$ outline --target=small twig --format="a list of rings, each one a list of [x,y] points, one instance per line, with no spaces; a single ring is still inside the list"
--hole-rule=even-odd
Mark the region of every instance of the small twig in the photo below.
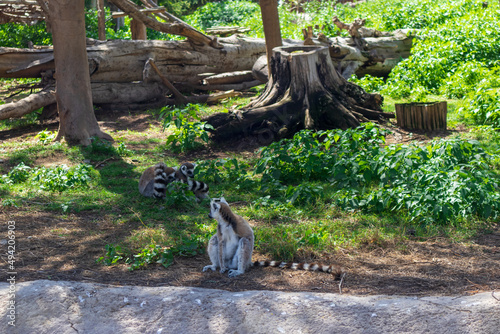
[[[341,275],[341,279],[338,286],[339,286],[339,294],[342,294],[342,287],[346,274],[345,272]]]
[[[412,262],[400,264],[395,264],[394,266],[408,265],[419,264],[429,263],[433,263],[433,261],[421,261],[417,262]]]
[[[110,157],[106,159],[102,161],[101,161],[94,165],[94,168],[96,168],[100,165],[110,160],[117,159],[114,157]]]
[[[492,297],[498,301],[500,301],[500,299],[496,297],[495,298],[494,292],[495,294],[495,290],[493,290],[492,293]]]
[[[178,102],[180,104],[186,104],[187,100],[185,96],[181,94],[165,76],[163,76],[159,69],[152,58],[149,58],[146,63],[146,66],[150,65],[153,70],[155,71],[162,81],[162,82],[173,94],[175,98]]]
[[[482,286],[475,283],[470,280],[466,277],[465,279],[469,282],[474,286],[477,288],[481,289],[482,287]]]

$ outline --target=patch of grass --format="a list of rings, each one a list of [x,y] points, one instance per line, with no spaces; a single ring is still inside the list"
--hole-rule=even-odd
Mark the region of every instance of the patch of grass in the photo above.
[[[103,249],[99,262],[109,265],[126,262],[134,270],[157,262],[167,267],[175,256],[190,256],[203,252],[210,237],[215,231],[216,221],[207,219],[208,201],[197,202],[177,184],[169,185],[169,195],[164,202],[140,196],[137,189],[138,178],[146,168],[161,160],[173,167],[186,160],[199,160],[195,178],[209,183],[211,197],[224,196],[229,200],[234,211],[248,219],[254,227],[256,238],[256,251],[277,260],[303,260],[335,253],[340,248],[378,248],[397,247],[404,251],[406,240],[426,240],[439,237],[455,242],[466,242],[498,221],[500,154],[500,139],[496,101],[498,80],[496,42],[473,20],[465,25],[478,39],[467,38],[455,25],[465,18],[479,18],[490,26],[499,15],[482,15],[498,9],[494,3],[485,11],[475,2],[463,0],[453,2],[412,0],[393,2],[372,1],[361,4],[355,9],[340,5],[335,8],[328,2],[307,4],[309,17],[288,12],[285,6],[280,7],[282,33],[288,38],[301,36],[301,29],[308,25],[323,25],[328,36],[334,36],[337,31],[330,21],[335,14],[346,23],[357,17],[367,18],[367,25],[384,30],[400,28],[446,28],[417,42],[411,59],[401,63],[389,81],[367,77],[354,80],[369,90],[383,92],[385,111],[394,112],[394,104],[418,101],[448,101],[448,128],[463,127],[464,119],[458,109],[465,104],[460,98],[464,95],[471,106],[467,111],[476,116],[469,133],[434,142],[386,146],[383,131],[371,125],[355,130],[312,133],[305,131],[292,138],[268,146],[253,155],[221,152],[207,141],[196,137],[207,133],[200,119],[214,112],[223,112],[246,105],[250,98],[230,98],[215,106],[197,106],[150,111],[154,115],[162,115],[170,127],[164,133],[161,126],[151,125],[147,131],[122,130],[112,134],[117,141],[112,144],[95,139],[86,149],[48,141],[52,134],[45,131],[27,141],[9,140],[0,143],[2,157],[0,189],[2,204],[20,212],[44,212],[58,217],[72,214],[95,214],[114,226],[131,231]],[[87,186],[77,186],[62,190],[59,186],[39,186],[53,179],[64,180],[63,169],[41,169],[38,182],[30,182],[39,159],[68,160],[74,165],[91,164]],[[464,63],[460,48],[442,47],[455,38],[460,44],[478,42],[470,48],[479,52],[482,60]],[[209,4],[221,9],[229,6],[232,21],[256,26],[259,20],[251,16],[239,17],[235,4]],[[0,121],[0,131],[35,123],[34,112],[23,121]],[[208,12],[202,10],[191,19],[212,22],[219,18],[207,18]],[[474,88],[482,83],[487,91],[474,95]],[[212,159],[198,159],[199,153],[217,155]],[[256,34],[263,34],[261,28],[252,30]],[[466,51],[467,58],[478,54]],[[262,92],[263,84],[253,90]],[[491,81],[482,82],[486,74]],[[474,123],[489,124],[473,127]]]
[[[440,235],[455,241],[467,240],[480,231],[491,220],[475,216],[471,220],[453,216],[446,224],[420,223],[410,210],[374,211],[356,208],[345,211],[338,204],[338,190],[376,191],[378,186],[372,181],[360,188],[359,183],[366,182],[367,175],[364,162],[377,161],[376,155],[383,151],[383,134],[373,126],[360,131],[353,131],[310,134],[304,132],[294,139],[271,145],[250,158],[237,154],[230,158],[198,161],[196,178],[210,184],[212,197],[223,195],[233,203],[233,210],[250,220],[254,226],[257,252],[279,260],[297,260],[314,258],[333,253],[339,248],[378,247],[403,247],[405,239],[424,240]],[[8,196],[1,204],[22,210],[34,210],[59,213],[106,214],[106,220],[129,228],[132,233],[104,249],[100,262],[107,264],[126,261],[133,270],[155,263],[170,265],[173,256],[189,256],[203,252],[207,242],[215,230],[216,222],[207,219],[208,201],[197,203],[192,196],[173,185],[169,190],[169,197],[163,202],[139,196],[136,183],[144,169],[162,159],[170,165],[177,165],[184,160],[183,156],[168,154],[160,140],[145,138],[132,144],[127,141],[128,133],[124,131],[117,134],[123,144],[118,143],[110,144],[97,141],[87,148],[69,148],[60,143],[48,145],[33,141],[22,146],[2,142],[0,149],[5,149],[7,161],[33,162],[47,154],[77,162],[75,166],[86,159],[93,165],[110,158],[91,172],[88,186],[60,191],[58,187],[41,187],[35,182],[28,182],[37,166],[10,168],[3,177],[18,181],[0,183],[0,192]],[[498,134],[493,128],[478,128],[469,135],[485,142],[498,142]],[[136,150],[127,148],[134,145],[146,145],[144,149]],[[40,172],[40,180],[49,178],[47,172]],[[56,179],[63,177],[54,169],[38,169],[54,171]],[[349,168],[342,160],[351,158]],[[491,152],[497,144],[489,144]]]

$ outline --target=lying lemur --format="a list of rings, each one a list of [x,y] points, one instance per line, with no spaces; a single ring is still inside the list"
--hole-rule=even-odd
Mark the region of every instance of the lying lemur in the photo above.
[[[208,192],[209,188],[207,184],[203,182],[193,180],[195,164],[187,162],[182,164],[180,168],[172,167],[168,167],[162,162],[146,169],[141,176],[139,182],[139,190],[141,194],[147,197],[154,197],[162,200],[166,195],[166,189],[168,184],[175,181],[184,183],[188,185],[188,190],[192,191],[198,199],[203,199],[208,197]]]
[[[300,270],[319,271],[330,273],[336,277],[340,276],[342,269],[336,265],[329,265],[329,266],[313,263],[302,263],[267,261],[257,261],[252,264],[251,258],[254,246],[254,236],[253,231],[248,222],[240,216],[232,212],[226,200],[222,197],[219,199],[212,199],[210,205],[210,210],[209,217],[218,220],[217,231],[210,240],[207,249],[212,264],[204,267],[203,272],[209,269],[214,271],[219,267],[222,274],[229,269],[228,276],[233,277],[243,274],[251,266],[268,266]]]

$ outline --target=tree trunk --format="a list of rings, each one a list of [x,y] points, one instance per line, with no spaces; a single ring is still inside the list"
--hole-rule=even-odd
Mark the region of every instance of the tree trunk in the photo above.
[[[283,137],[287,137],[302,129],[324,129],[357,127],[363,121],[394,117],[393,114],[383,113],[381,107],[383,99],[379,94],[368,94],[360,87],[345,80],[334,67],[330,57],[328,47],[304,46],[275,48],[271,64],[272,74],[264,92],[259,98],[238,112],[230,114],[226,113],[219,113],[208,117],[206,121],[214,127],[214,139],[219,140],[226,140],[249,135],[257,136],[264,142],[270,141]]]
[[[147,32],[146,25],[141,21],[135,19],[131,19],[130,22],[130,26],[132,38],[132,40],[147,40]]]
[[[91,137],[95,136],[112,141],[110,136],[101,131],[94,114],[90,82],[89,67],[86,49],[84,14],[84,0],[52,0],[48,2],[49,18],[52,29],[54,49],[54,56],[56,75],[56,97],[60,119],[58,135],[56,139],[60,140],[63,136],[70,145],[89,145]]]
[[[106,41],[105,17],[105,13],[104,0],[97,0],[96,6],[97,5],[98,25],[98,39],[102,41]]]
[[[276,47],[282,46],[282,42],[280,28],[279,17],[277,8],[278,4],[277,0],[260,0],[260,5],[263,24],[264,33],[266,42],[266,51],[268,63],[268,73],[271,73],[270,68],[270,60],[273,54],[272,50]]]

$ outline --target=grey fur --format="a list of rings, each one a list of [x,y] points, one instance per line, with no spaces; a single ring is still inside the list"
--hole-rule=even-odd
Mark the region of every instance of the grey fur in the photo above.
[[[252,264],[251,260],[254,246],[254,236],[252,228],[244,218],[232,212],[224,197],[217,199],[212,199],[210,206],[211,209],[209,217],[218,220],[217,233],[213,235],[209,242],[207,250],[212,264],[204,267],[203,271],[211,270],[214,271],[219,267],[222,274],[229,269],[228,276],[233,277],[243,274]]]
[[[174,181],[175,177],[176,169],[171,167],[166,166],[163,162],[159,163],[146,169],[141,176],[139,183],[139,192],[143,195],[147,197],[154,197],[160,199],[164,198],[166,194],[166,187],[169,183]]]

